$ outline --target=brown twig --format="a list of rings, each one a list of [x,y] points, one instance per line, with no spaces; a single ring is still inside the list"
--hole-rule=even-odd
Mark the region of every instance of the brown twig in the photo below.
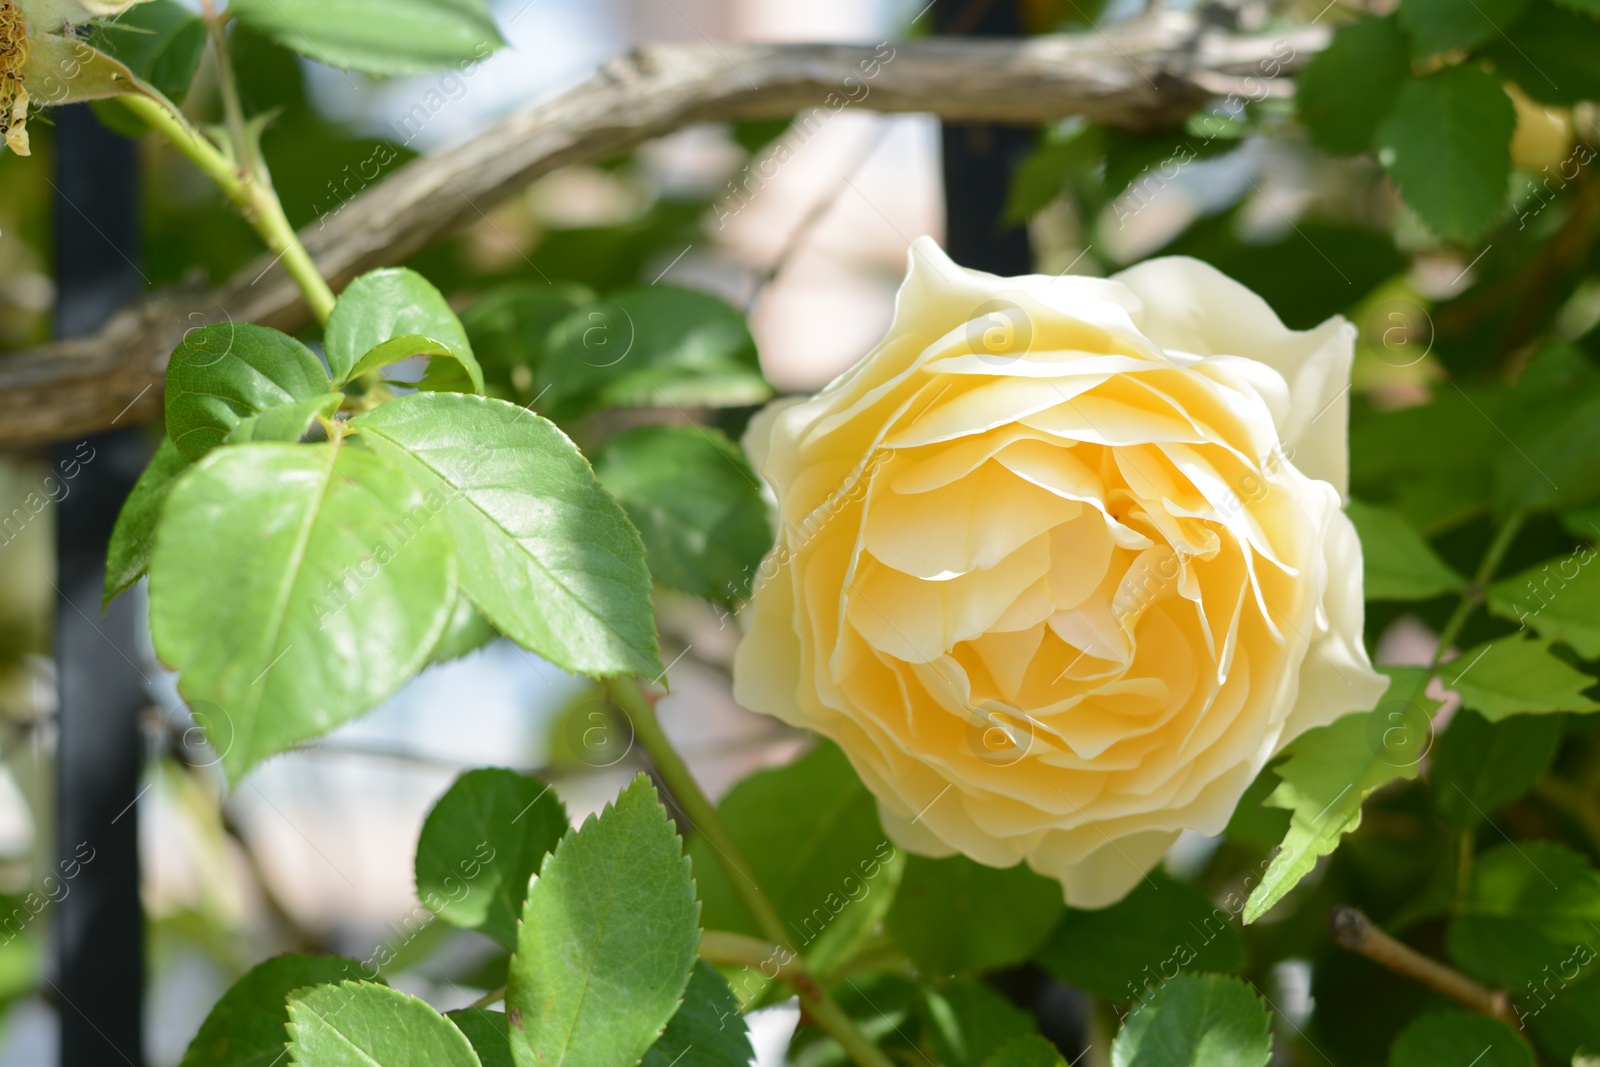
[[[1312,25],[1254,37],[1208,29],[1191,13],[1168,11],[1090,33],[1004,40],[942,38],[871,46],[710,42],[651,46],[610,61],[591,80],[554,100],[515,113],[452,152],[413,161],[371,185],[299,233],[315,268],[337,288],[364,271],[398,262],[480,218],[538,177],[562,166],[616,158],[648,140],[696,123],[797,115],[812,128],[846,106],[881,112],[931,112],[946,120],[1039,124],[1075,115],[1123,129],[1171,128],[1241,78],[1277,96],[1290,92],[1290,78],[1327,43],[1328,27]],[[311,320],[300,291],[282,264],[265,254],[219,288],[192,285],[159,292],[117,314],[93,336],[57,342],[0,359],[0,447],[35,445],[144,421],[160,411],[166,359],[188,328],[232,319],[296,331]]]
[[[1340,904],[1329,913],[1329,927],[1334,941],[1343,948],[1361,954],[1393,972],[1417,982],[1477,1012],[1516,1025],[1516,1015],[1506,992],[1488,988],[1450,967],[1409,947],[1381,930],[1361,910]]]

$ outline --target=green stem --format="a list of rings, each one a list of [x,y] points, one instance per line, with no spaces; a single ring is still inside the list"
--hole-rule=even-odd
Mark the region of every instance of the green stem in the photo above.
[[[629,717],[637,739],[696,831],[708,842],[732,885],[766,937],[782,957],[782,978],[794,988],[810,1019],[837,1042],[859,1067],[894,1067],[893,1063],[863,1032],[811,974],[800,954],[794,949],[774,906],[758,883],[749,864],[718,813],[662,729],[651,699],[630,678],[611,678],[604,683],[611,700]],[[713,951],[729,948],[725,938],[713,941]]]
[[[118,99],[210,177],[253,226],[271,251],[275,252],[292,278],[304,294],[313,313],[320,323],[326,324],[336,299],[285,216],[280,202],[270,185],[244,174],[181,116],[168,109],[163,102],[145,95],[127,94]]]
[[[1456,890],[1456,905],[1458,911],[1464,906],[1470,894],[1471,874],[1475,856],[1475,832],[1469,829],[1459,831],[1457,841]]]
[[[629,718],[639,741],[692,824],[716,854],[734,889],[766,938],[787,948],[790,944],[786,929],[776,910],[760,887],[748,862],[718,813],[662,729],[651,702],[635,683],[628,679],[610,679],[606,684],[612,700]]]
[[[1520,530],[1526,517],[1522,511],[1512,514],[1498,530],[1470,584],[1440,633],[1437,645],[1428,668],[1430,675],[1437,671],[1444,657],[1475,609],[1483,602],[1486,588]]]

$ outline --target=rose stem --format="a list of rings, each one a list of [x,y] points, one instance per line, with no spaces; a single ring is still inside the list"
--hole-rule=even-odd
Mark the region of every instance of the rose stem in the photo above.
[[[1484,601],[1485,589],[1522,526],[1526,514],[1519,511],[1511,515],[1498,530],[1469,586],[1463,592],[1460,601],[1440,633],[1437,645],[1428,668],[1430,675],[1437,671],[1445,655],[1472,613]]]
[[[860,1067],[894,1067],[885,1054],[865,1035],[808,970],[801,955],[794,950],[774,906],[757,881],[748,862],[718,813],[664,732],[654,711],[654,700],[630,678],[610,678],[603,683],[613,702],[629,717],[635,735],[686,817],[711,847],[730,882],[763,933],[787,959],[784,978],[795,989],[810,1018],[838,1042]]]
[[[1329,927],[1334,941],[1343,948],[1361,954],[1395,973],[1413,980],[1479,1013],[1511,1023],[1517,1022],[1508,994],[1484,986],[1442,963],[1420,953],[1382,931],[1360,909],[1340,904],[1329,913]]]

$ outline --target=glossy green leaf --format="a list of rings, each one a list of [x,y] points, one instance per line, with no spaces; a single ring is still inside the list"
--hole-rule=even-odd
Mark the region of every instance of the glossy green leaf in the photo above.
[[[353,421],[373,446],[446,501],[447,518],[461,559],[460,589],[501,633],[569,671],[598,675],[633,673],[653,676],[661,672],[650,583],[640,540],[620,506],[601,488],[586,460],[564,434],[546,419],[503,401],[449,393],[409,395],[387,403]]]
[[[130,70],[175,103],[182,103],[197,70],[207,41],[205,22],[191,10],[175,0],[144,0],[110,20],[95,25],[90,37],[93,46],[120,61]]]
[[[606,1067],[636,1063],[655,1042],[676,1012],[694,966],[700,931],[690,863],[649,779],[641,774],[601,813],[564,838],[547,859],[527,896],[506,998],[514,1060],[521,1066]]]
[[[1561,736],[1561,722],[1553,716],[1515,716],[1493,724],[1472,710],[1462,709],[1455,713],[1435,749],[1431,775],[1437,808],[1451,824],[1459,828],[1473,828],[1501,806],[1525,792],[1552,761]]]
[[[545,359],[552,330],[568,314],[595,299],[593,292],[582,286],[541,283],[520,283],[493,288],[468,307],[461,318],[484,374],[490,393],[526,405],[537,398],[536,376]]]
[[[1164,984],[1135,1006],[1112,1045],[1112,1067],[1265,1067],[1272,1055],[1269,1013],[1251,986],[1235,978],[1209,976],[1181,976]]]
[[[1420,1017],[1405,1029],[1390,1047],[1389,1067],[1459,1067],[1463,1062],[1479,1067],[1535,1067],[1531,1050],[1516,1030],[1495,1018],[1458,1011]]]
[[[161,509],[175,479],[188,469],[189,461],[183,457],[169,439],[163,438],[150,462],[132,489],[119,514],[109,541],[102,608],[139,580],[147,571]]]
[[[306,57],[328,65],[382,75],[402,75],[449,68],[486,59],[504,43],[483,0],[232,0],[229,9],[243,25]]]
[[[235,982],[213,1007],[183,1057],[180,1067],[272,1067],[286,1062],[288,1011],[287,998],[293,991],[307,987],[376,977],[353,960],[329,956],[283,955],[263,961]]]
[[[453,611],[456,564],[443,517],[443,496],[417,488],[397,468],[373,453],[350,446],[251,444],[216,450],[175,484],[164,508],[150,568],[152,637],[161,660],[180,672],[179,689],[201,717],[230,777],[235,781],[260,761],[376,706],[421,669]]]
[[[281,332],[253,325],[229,322],[190,331],[172,354],[166,376],[166,424],[169,437],[183,457],[195,461],[224,440],[242,420],[275,407],[328,394],[331,386],[319,359],[301,343]]]
[[[1362,542],[1365,597],[1377,600],[1420,600],[1459,590],[1467,584],[1467,579],[1445,563],[1405,519],[1395,512],[1352,501],[1346,511],[1355,526]]]
[[[569,420],[600,408],[621,406],[678,407],[753,405],[772,396],[762,376],[754,342],[739,310],[708,294],[669,286],[653,286],[627,290],[574,311],[552,331],[548,356],[540,369],[541,409],[557,420]]]
[[[479,930],[510,948],[516,948],[516,924],[522,912],[530,878],[570,826],[565,807],[545,782],[514,771],[494,767],[468,771],[458,778],[434,806],[424,822],[418,842],[415,864],[418,899],[439,917],[456,926]]]
[[[346,982],[299,991],[289,998],[289,1063],[295,1067],[411,1067],[425,1063],[430,1067],[480,1067],[480,1061],[463,1033],[424,1001],[386,986],[363,982]]]
[[[1405,200],[1429,227],[1446,239],[1464,241],[1480,235],[1505,210],[1510,172],[1509,143],[1516,123],[1513,105],[1494,76],[1473,65],[1449,66],[1404,84],[1391,114],[1378,126],[1378,158],[1398,185]],[[1454,0],[1444,0],[1454,10]]]
[[[297,442],[304,436],[318,417],[330,417],[344,401],[344,393],[330,392],[269,409],[259,414],[245,418],[236,425],[225,440],[229,445],[259,441]]]
[[[1281,781],[1265,804],[1291,811],[1290,829],[1258,886],[1251,892],[1243,913],[1246,923],[1253,922],[1280,900],[1312,870],[1318,858],[1333,851],[1342,836],[1360,826],[1362,801],[1375,789],[1393,780],[1416,778],[1417,766],[1431,745],[1431,717],[1438,704],[1423,695],[1428,673],[1419,668],[1386,668],[1392,684],[1374,711],[1346,715],[1333,723],[1307,732],[1288,746],[1288,758],[1275,771]]]
[[[1486,598],[1490,610],[1551,640],[1568,644],[1586,659],[1600,658],[1600,569],[1591,566],[1600,552],[1590,546],[1494,583],[1487,589]]]
[[[1580,855],[1556,843],[1530,840],[1503,844],[1479,855],[1473,865],[1467,898],[1458,908],[1447,932],[1447,944],[1454,963],[1476,978],[1519,994],[1529,982],[1539,984],[1549,967],[1562,970],[1577,946],[1593,946],[1600,921],[1600,875]],[[1592,947],[1580,964],[1584,967],[1595,958]]]
[[[595,459],[595,472],[602,485],[621,503],[641,535],[652,575],[661,584],[712,600],[731,603],[749,597],[754,576],[773,540],[760,480],[738,448],[717,430],[694,426],[649,426],[633,429],[613,439]]]
[[[1299,118],[1308,126],[1314,144],[1334,155],[1354,155],[1370,148],[1376,128],[1393,107],[1403,83],[1411,76],[1409,45],[1394,15],[1385,18],[1365,17],[1339,28],[1328,47],[1316,55],[1296,79],[1296,101]]]
[[[420,274],[405,268],[386,268],[357,277],[341,295],[329,319],[324,342],[329,366],[336,381],[342,384],[362,375],[414,356],[432,356],[428,374],[438,380],[433,365],[442,362],[465,375],[451,391],[484,392],[483,376],[464,328],[441,293]],[[444,380],[454,380],[447,371]]]
[[[1440,676],[1446,687],[1459,693],[1465,705],[1481,713],[1492,722],[1520,713],[1600,710],[1600,705],[1582,693],[1597,682],[1595,678],[1575,669],[1552,654],[1549,640],[1513,635],[1470,649],[1441,669]]]
[[[1243,941],[1236,921],[1245,901],[1238,891],[1218,905],[1198,889],[1158,871],[1151,872],[1124,899],[1107,908],[1094,910],[1068,909],[1038,955],[1036,961],[1057,978],[1109,1000],[1136,999],[1144,995],[1152,976],[1187,971],[1233,972],[1243,964]]]
[[[1503,37],[1490,41],[1484,51],[1493,61],[1498,72],[1514,80],[1531,99],[1548,104],[1567,107],[1582,101],[1600,99],[1600,69],[1594,61],[1600,49],[1600,6],[1593,5],[1585,15],[1539,0],[1534,0]]]
[[[792,764],[755,773],[737,784],[719,803],[720,813],[789,931],[792,942],[820,972],[826,972],[889,907],[903,861],[878,824],[876,802],[837,747],[824,743]],[[724,874],[710,845],[698,835],[689,840],[707,928],[763,936]]]
[[[885,926],[897,945],[930,977],[1023,963],[1043,944],[1064,910],[1060,885],[1020,864],[1008,869],[992,868],[958,855],[942,859],[909,856]]]
[[[1056,1047],[1040,1035],[1029,1035],[1013,1039],[1000,1046],[984,1063],[982,1067],[1067,1067],[1067,1062]]]
[[[968,978],[939,987],[923,986],[921,1006],[927,1034],[938,1063],[947,1067],[979,1067],[997,1050],[1009,1042],[1036,1032],[1038,1026],[1030,1014],[1015,1006],[996,990],[978,980]]]
[[[1528,0],[1473,0],[1465,4],[1450,0],[1400,0],[1399,19],[1411,33],[1417,56],[1424,57],[1459,48],[1468,48],[1499,38],[1528,5]]]
[[[477,1008],[468,1008],[445,1013],[445,1018],[454,1023],[469,1040],[483,1067],[514,1067],[510,1048],[507,1017],[504,1012]]]
[[[748,1029],[737,1000],[727,982],[714,968],[702,961],[697,961],[683,996],[683,1001],[662,1034],[642,1059],[639,1067],[741,1067],[750,1063],[754,1054],[748,1038]]]

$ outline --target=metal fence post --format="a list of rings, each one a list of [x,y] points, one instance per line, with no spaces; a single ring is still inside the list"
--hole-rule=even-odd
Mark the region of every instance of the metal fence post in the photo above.
[[[57,509],[58,594],[54,646],[59,682],[56,842],[61,864],[80,864],[54,914],[55,975],[51,980],[60,1022],[61,1067],[138,1067],[143,1063],[142,1024],[144,961],[136,802],[143,752],[137,717],[149,701],[143,688],[135,600],[125,596],[102,618],[100,608],[106,548],[115,518],[149,452],[138,431],[128,428],[61,445],[52,454],[52,464],[79,464]],[[138,174],[134,143],[105,129],[86,106],[78,105],[55,110],[55,272],[58,289],[55,322],[58,337],[88,333],[141,290]]]

